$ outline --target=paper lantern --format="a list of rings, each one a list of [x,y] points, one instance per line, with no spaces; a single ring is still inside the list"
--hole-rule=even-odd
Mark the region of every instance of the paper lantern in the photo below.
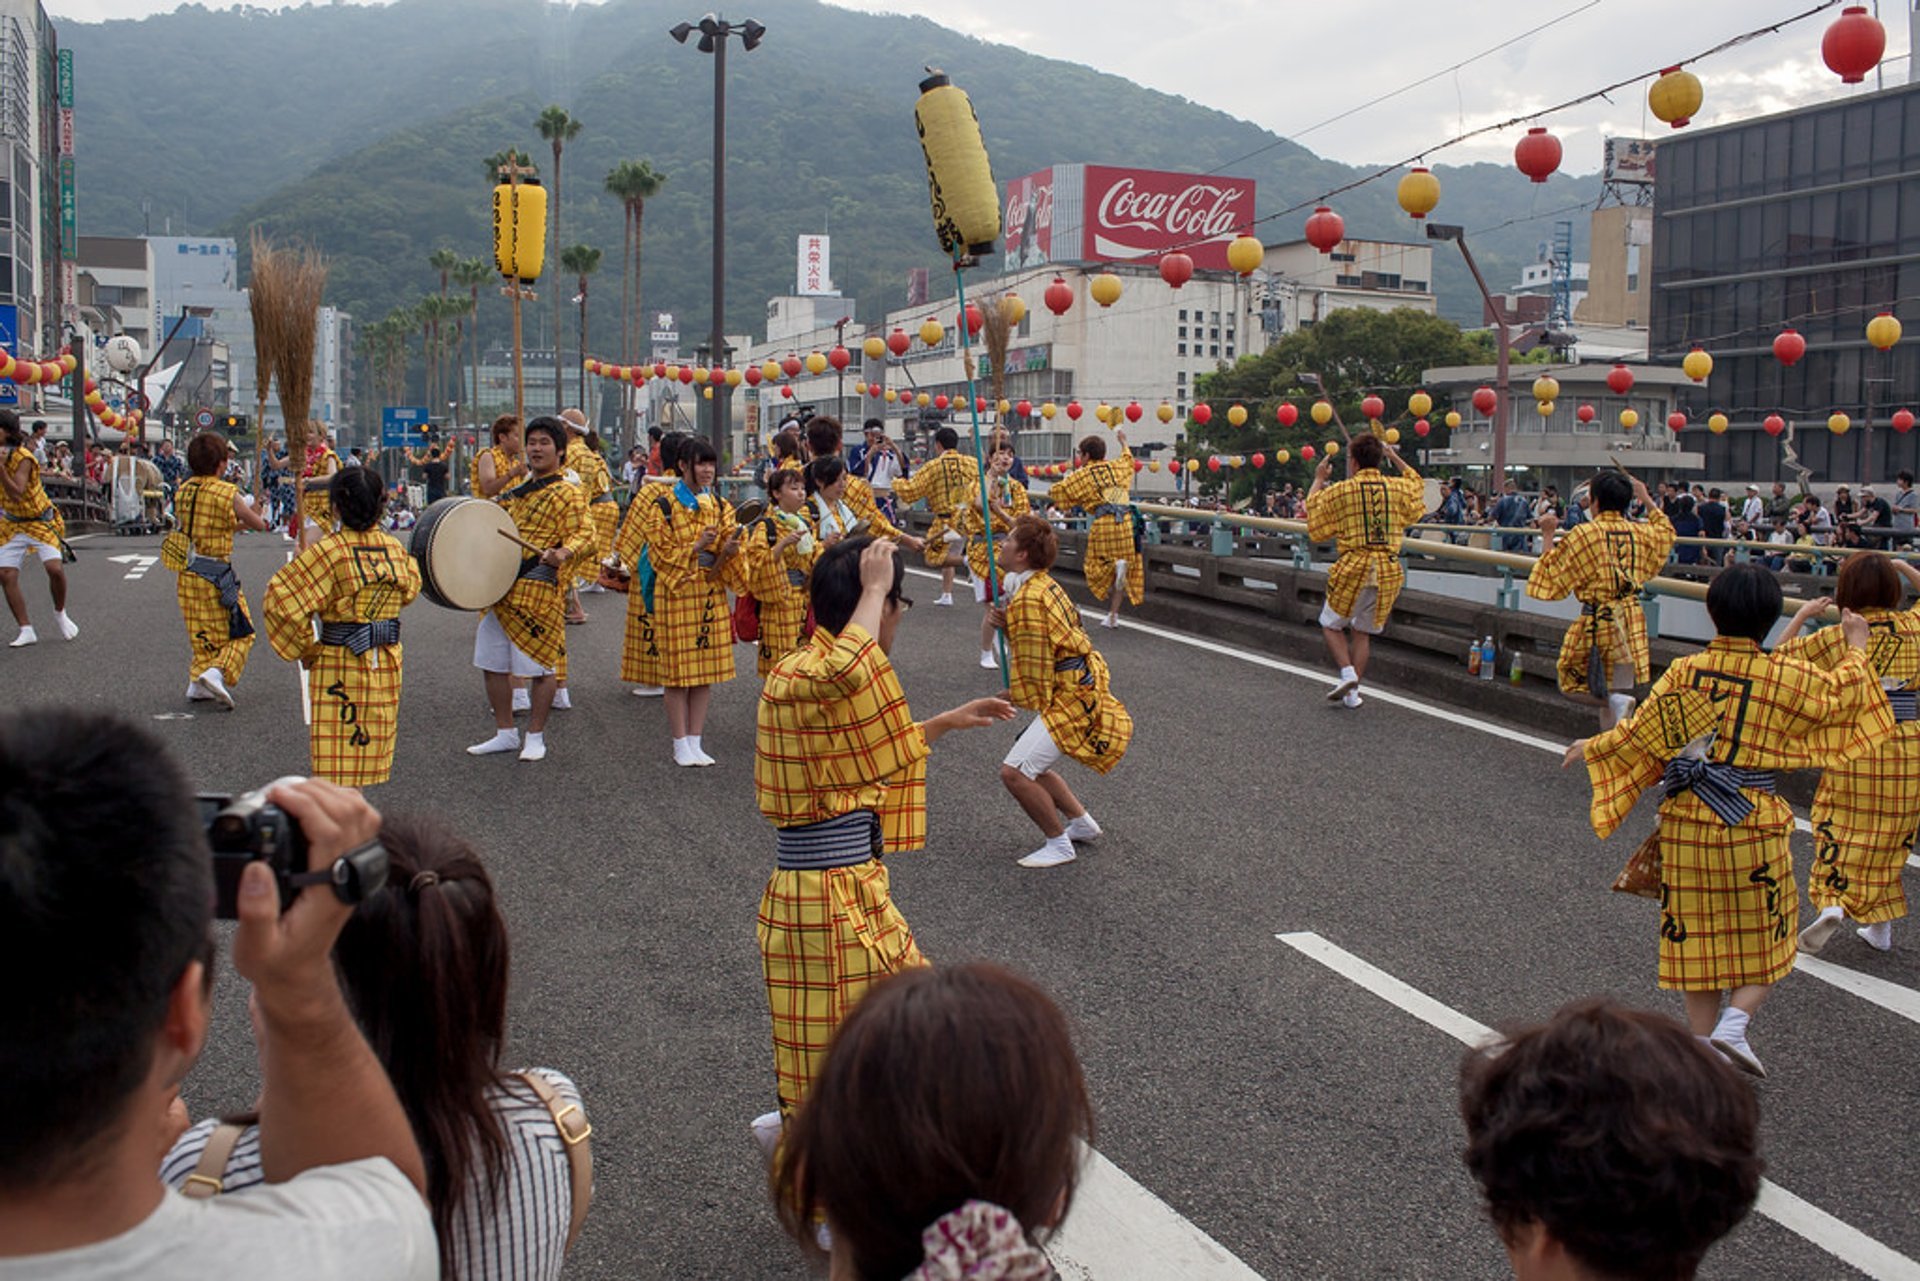
[[[936,233],[944,250],[953,258],[992,253],[1001,230],[1001,207],[988,156],[969,97],[944,75],[936,72],[920,83],[921,94],[914,111],[927,172],[931,209]]]
[[[1048,401],[1042,404],[1040,408],[1040,413],[1043,420],[1051,421],[1056,415],[1058,408],[1054,402]]]
[[[1431,426],[1428,420],[1424,418],[1414,420],[1413,431],[1417,437],[1424,438],[1430,434]]]
[[[862,349],[865,356],[870,359],[883,359],[888,351],[886,340],[877,335],[871,335],[863,341]]]
[[[586,358],[583,362],[583,367],[586,373],[596,375],[600,373],[600,363],[597,359],[591,358]]]
[[[1549,417],[1555,410],[1556,402],[1552,400],[1537,400],[1536,405],[1536,412],[1543,418]]]
[[[493,190],[493,222],[495,267],[503,276],[525,283],[536,282],[542,271],[547,233],[547,191],[534,179],[524,179],[517,184],[500,183]]]
[[[697,366],[692,368],[692,378],[694,383],[701,384],[705,384],[709,382],[712,376],[711,371],[706,368]]]
[[[1266,463],[1266,458],[1264,454],[1260,452],[1256,452],[1251,455],[1250,462],[1255,469],[1263,469]]]
[[[1133,470],[1136,475],[1140,473],[1144,468],[1144,463],[1137,458],[1133,460]]]
[[[1886,34],[1883,25],[1870,15],[1864,6],[1846,6],[1824,34],[1821,46],[1823,61],[1847,84],[1859,84],[1878,66],[1886,47]]]
[[[689,385],[694,381],[694,372],[692,366],[682,366],[678,372],[678,380],[684,384]]]
[[[1416,418],[1424,417],[1432,410],[1432,397],[1424,390],[1417,390],[1409,397],[1407,405],[1408,412]]]
[[[782,397],[786,399],[792,399],[794,394],[792,385],[782,385],[780,389]]]
[[[1310,416],[1315,424],[1324,426],[1333,418],[1333,408],[1329,402],[1323,399],[1315,402],[1310,410]]]
[[[1576,417],[1580,423],[1585,424],[1593,422],[1596,416],[1596,411],[1592,405],[1583,403],[1576,408]]]
[[[1196,424],[1204,426],[1211,422],[1212,414],[1211,407],[1205,403],[1199,403],[1194,406],[1190,415],[1192,419]]]
[[[1217,455],[1212,455],[1207,461],[1208,469],[1212,472],[1217,473],[1221,470],[1222,464],[1221,458]]]
[[[869,384],[868,390],[868,394],[875,398],[880,398],[883,394],[884,389],[879,383]]]
[[[1515,144],[1514,159],[1516,167],[1534,183],[1545,183],[1550,175],[1561,165],[1563,151],[1561,142],[1543,127],[1533,127]]]
[[[1717,435],[1723,434],[1728,430],[1729,420],[1724,413],[1716,412],[1709,416],[1707,423],[1708,428],[1711,433]]]
[[[940,394],[933,397],[933,407],[939,410],[943,411],[949,408],[950,402],[949,397],[944,394]]]
[[[1144,414],[1143,407],[1136,401],[1129,401],[1124,410],[1125,416],[1129,422],[1138,422]]]
[[[899,393],[892,389],[886,389],[883,394],[883,398],[886,403],[896,403],[899,399]]]
[[[1317,207],[1305,224],[1305,238],[1317,250],[1324,254],[1330,253],[1344,238],[1344,222],[1341,216],[1325,205]]]
[[[1498,397],[1494,389],[1490,387],[1482,386],[1474,391],[1471,398],[1471,402],[1474,408],[1482,414],[1491,414],[1497,405]]]
[[[827,355],[826,359],[829,366],[838,371],[844,371],[851,363],[851,353],[843,345],[836,345]]]
[[[1763,422],[1763,429],[1769,436],[1778,437],[1784,432],[1786,424],[1783,418],[1776,414],[1767,416]]]
[[[1311,462],[1315,456],[1315,449],[1313,445],[1309,444],[1301,446],[1300,452],[1300,456],[1303,461]]]
[[[1164,424],[1172,422],[1175,416],[1174,406],[1163,400],[1155,411],[1157,419]]]
[[[1189,473],[1195,473],[1199,470],[1200,464],[1198,459],[1190,459],[1186,461],[1186,471]]]
[[[1033,408],[1032,403],[1028,400],[1022,398],[1014,407],[1015,412],[1022,417],[1030,417],[1033,412]]]
[[[1236,428],[1244,425],[1248,418],[1248,412],[1242,404],[1233,404],[1226,413],[1229,424]]]
[[[1323,447],[1328,457],[1336,456],[1340,451],[1340,444],[1335,441],[1329,440],[1325,442]]]
[[[903,328],[896,327],[888,337],[885,343],[886,349],[897,357],[903,356],[910,350],[912,341]]]
[[[766,377],[762,366],[749,365],[745,368],[743,376],[749,386],[757,387]]]
[[[713,399],[713,388],[710,386],[702,389],[701,395],[708,400]]]
[[[866,395],[869,389],[869,385],[866,381],[862,380],[856,382],[854,390],[857,396],[862,396]]]
[[[1903,434],[1911,430],[1915,423],[1915,415],[1909,410],[1903,408],[1894,412],[1890,419],[1890,424],[1895,431]]]
[[[1112,409],[1106,402],[1102,401],[1095,406],[1094,414],[1097,421],[1104,424],[1109,422]]]
[[[804,365],[797,355],[791,353],[779,363],[779,370],[788,378],[793,378],[799,375]]]
[[[1194,271],[1193,259],[1187,254],[1179,251],[1173,251],[1161,256],[1158,267],[1159,273],[1164,282],[1172,289],[1177,290],[1190,280]]]
[[[1649,89],[1648,106],[1653,115],[1677,129],[1686,126],[1702,105],[1703,93],[1700,81],[1691,73],[1677,66],[1665,69]]]
[[[656,378],[666,378],[668,366],[663,362],[656,362],[652,367],[653,376]],[[777,366],[774,375],[769,376],[777,376]]]
[[[952,408],[957,411],[963,411],[967,409],[969,403],[967,398],[963,395],[957,395],[952,398],[950,403]]]
[[[1082,417],[1083,411],[1083,407],[1076,399],[1067,403],[1066,410],[1067,415],[1071,421],[1077,421]]]
[[[968,336],[977,336],[981,331],[984,321],[983,313],[975,303],[968,303],[965,308],[964,313],[956,313],[956,329],[958,329],[963,319]]]
[[[1462,419],[1461,415],[1456,411],[1450,411],[1444,416],[1443,423],[1450,429],[1454,429],[1460,426]]]
[[[1844,413],[1834,412],[1827,420],[1828,430],[1835,435],[1843,435],[1849,430],[1851,425],[1850,418]]]
[[[914,399],[917,406],[923,408],[928,407],[932,402],[932,397],[927,393],[921,392],[916,395]]]
[[[1709,376],[1713,367],[1712,356],[1701,346],[1696,344],[1683,358],[1681,365],[1682,371],[1692,380],[1697,383],[1702,382]]]
[[[1274,459],[1277,464],[1283,465],[1287,463],[1291,460],[1291,456],[1290,451],[1284,448],[1280,448],[1275,450]]]
[[[1283,402],[1276,408],[1276,421],[1284,428],[1291,428],[1298,420],[1299,412],[1296,406],[1290,402]]]
[[[1389,445],[1397,445],[1401,439],[1401,433],[1397,427],[1388,427],[1384,434],[1384,438]]]
[[[1667,424],[1670,430],[1676,433],[1683,431],[1687,425],[1687,416],[1682,412],[1676,410],[1668,415]]]
[[[1621,410],[1618,420],[1622,429],[1632,430],[1639,425],[1639,414],[1634,410],[1629,408]]]
[[[1399,205],[1415,220],[1421,220],[1436,207],[1440,199],[1441,190],[1439,180],[1426,167],[1416,167],[1401,179],[1397,191]]]
[[[730,368],[724,372],[724,382],[730,388],[738,387],[743,380],[744,375],[740,369]]]
[[[1043,304],[1057,316],[1064,315],[1072,306],[1074,299],[1074,292],[1061,276],[1056,276],[1043,295]]]
[[[1242,277],[1248,276],[1263,264],[1265,254],[1264,247],[1258,237],[1244,233],[1228,244],[1227,259],[1230,267]]]
[[[1606,383],[1610,390],[1619,395],[1625,395],[1634,385],[1635,379],[1631,370],[1624,363],[1616,363],[1606,376]]]
[[[924,321],[919,330],[919,336],[923,344],[930,348],[938,345],[943,339],[945,335],[944,326],[935,318],[930,316]]]
[[[63,352],[57,358],[57,362],[60,368],[61,376],[71,375],[77,367],[77,358],[70,352]],[[140,413],[140,417],[144,422],[144,413]]]
[[[1161,469],[1161,463],[1157,460],[1151,460],[1148,465],[1148,471],[1158,473]]]
[[[1103,308],[1110,307],[1122,294],[1122,285],[1118,276],[1110,270],[1103,270],[1092,278],[1089,284],[1089,294],[1097,304]]]
[[[1022,298],[1016,293],[1009,292],[1001,296],[1000,306],[1006,314],[1010,327],[1018,327],[1024,320],[1027,313],[1027,307]]]
[[[1870,344],[1878,350],[1884,351],[1888,350],[1898,343],[1902,335],[1902,326],[1896,317],[1890,312],[1883,311],[1869,321],[1866,327],[1866,336]]]
[[[828,368],[828,358],[822,353],[816,351],[808,354],[802,362],[805,369],[809,374],[818,376]]]
[[[1385,411],[1384,399],[1376,395],[1369,395],[1363,399],[1361,407],[1363,416],[1369,420],[1377,420],[1381,418]]]
[[[1806,340],[1789,326],[1774,338],[1772,345],[1773,354],[1785,366],[1791,366],[1804,356],[1807,347]]]
[[[1557,380],[1550,375],[1542,375],[1533,382],[1531,390],[1536,401],[1552,401],[1556,399],[1560,391],[1560,385]]]

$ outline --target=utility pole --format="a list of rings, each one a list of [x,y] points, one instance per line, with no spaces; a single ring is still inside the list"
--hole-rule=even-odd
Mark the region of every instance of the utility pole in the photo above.
[[[1512,329],[1504,306],[1495,300],[1467,245],[1463,228],[1458,225],[1428,223],[1427,230],[1428,239],[1452,241],[1456,243],[1494,321],[1497,339],[1496,389],[1498,397],[1492,418],[1493,428],[1492,472],[1488,493],[1499,494],[1507,475],[1506,463],[1509,404],[1508,396]]]

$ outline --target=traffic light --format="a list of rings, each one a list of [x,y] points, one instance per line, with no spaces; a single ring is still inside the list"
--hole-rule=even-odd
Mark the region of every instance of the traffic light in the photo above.
[[[249,424],[249,416],[243,413],[230,413],[225,416],[224,423],[225,430],[230,434],[247,432]]]

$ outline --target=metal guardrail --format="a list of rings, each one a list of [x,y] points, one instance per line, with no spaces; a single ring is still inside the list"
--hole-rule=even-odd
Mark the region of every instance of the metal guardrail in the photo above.
[[[105,490],[97,491],[84,481],[61,475],[42,473],[42,484],[49,498],[59,509],[68,525],[83,523],[105,523],[110,519]]]

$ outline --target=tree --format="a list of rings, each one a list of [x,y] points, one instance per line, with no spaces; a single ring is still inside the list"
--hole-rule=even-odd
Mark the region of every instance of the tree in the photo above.
[[[581,132],[582,123],[558,105],[549,105],[534,122],[541,137],[550,143],[553,157],[553,206],[551,256],[557,261],[561,239],[562,206],[561,165],[564,146]],[[554,384],[556,414],[563,408],[562,372],[559,357],[561,327],[561,291],[556,286],[553,290]]]
[[[478,321],[478,303],[480,287],[490,282],[494,274],[491,266],[483,257],[461,259],[452,272],[455,283],[467,287],[470,292],[465,314],[471,319],[470,342],[472,377],[469,411],[476,424],[480,417],[480,343]]]
[[[453,249],[444,246],[435,250],[429,257],[429,265],[440,274],[440,293],[442,297],[447,296],[450,274],[461,260]]]
[[[560,264],[563,270],[577,277],[578,287],[577,301],[579,312],[578,338],[579,354],[579,403],[584,413],[587,403],[585,362],[587,346],[588,277],[597,271],[604,251],[580,243],[561,251]]]
[[[622,202],[625,219],[623,242],[622,338],[622,364],[636,363],[638,352],[633,330],[635,322],[640,315],[640,251],[645,201],[657,195],[667,182],[667,176],[653,168],[647,159],[620,162],[606,177],[604,189]],[[632,384],[624,384],[621,420],[622,449],[630,448],[633,443],[632,398],[634,393]]]

